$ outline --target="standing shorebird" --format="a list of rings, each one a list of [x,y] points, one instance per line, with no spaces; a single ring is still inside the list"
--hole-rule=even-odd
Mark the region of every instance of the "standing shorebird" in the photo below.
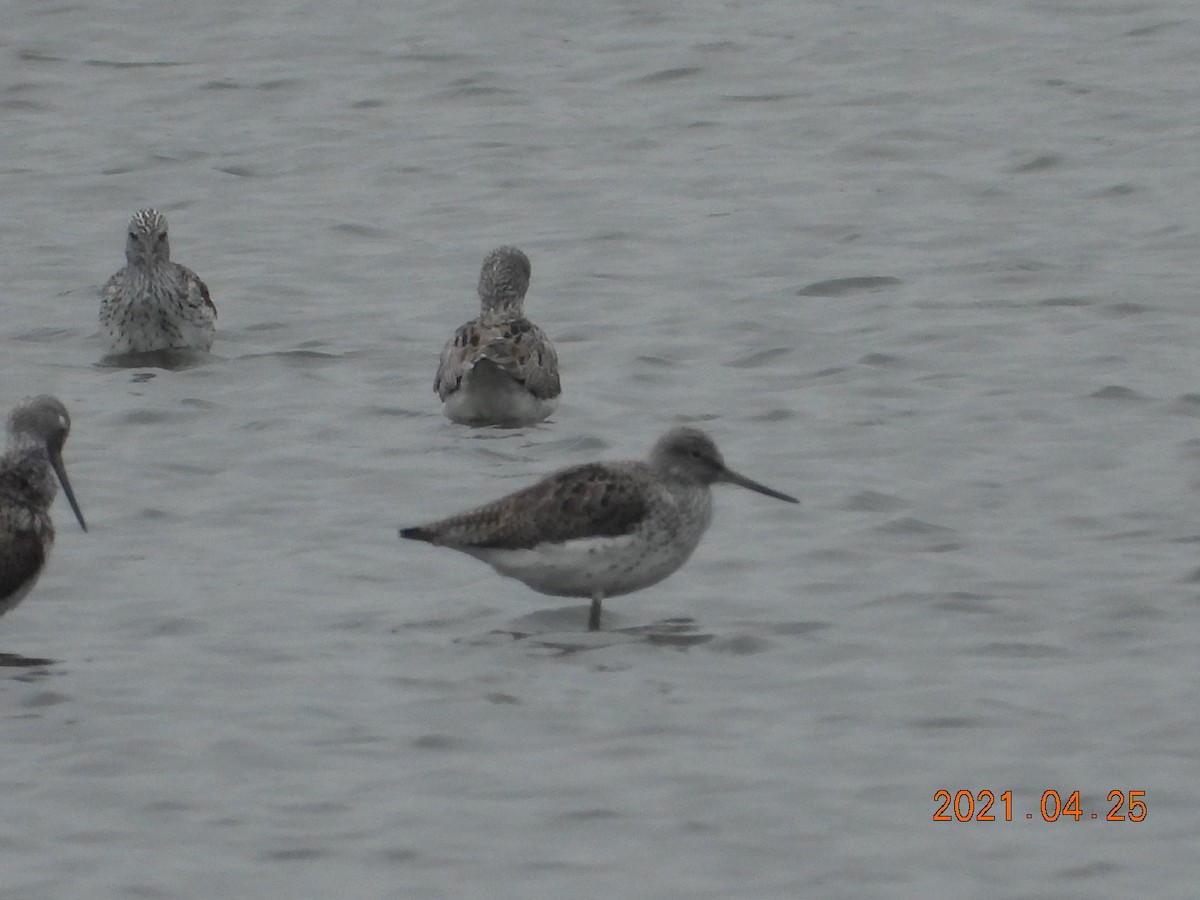
[[[99,320],[112,354],[145,353],[168,350],[209,350],[213,342],[217,313],[206,285],[194,271],[170,260],[167,220],[158,210],[147,208],[134,213],[129,223],[125,250],[127,265],[112,276],[103,288]]]
[[[443,414],[456,423],[477,426],[523,427],[543,420],[555,410],[561,390],[556,351],[543,331],[524,316],[523,303],[532,272],[529,258],[516,247],[499,247],[484,259],[478,287],[481,304],[481,316],[461,326],[443,349],[433,388],[443,402]]]
[[[53,475],[57,476],[65,495],[83,530],[87,528],[66,474],[61,453],[70,428],[69,416],[63,404],[53,396],[43,395],[28,400],[13,410],[8,421],[9,437],[7,451],[0,459],[0,616],[18,605],[36,584],[55,538],[55,532],[48,511],[57,491]]]
[[[710,436],[694,428],[676,428],[659,439],[647,461],[596,462],[564,468],[535,484],[484,506],[426,525],[401,529],[400,536],[456,549],[488,563],[501,574],[518,579],[538,592],[554,596],[591,597],[588,630],[599,629],[602,599],[631,592],[660,582],[684,564],[694,551],[711,520],[711,484],[727,482],[794,504],[799,501],[729,470]]]

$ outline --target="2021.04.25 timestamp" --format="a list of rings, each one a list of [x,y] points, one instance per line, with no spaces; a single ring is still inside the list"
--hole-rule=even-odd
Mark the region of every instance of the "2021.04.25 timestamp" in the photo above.
[[[939,805],[932,818],[938,822],[997,821],[998,817],[1004,821],[1013,821],[1013,798],[1011,790],[1006,790],[997,795],[987,788],[974,792],[964,789],[953,793],[942,788],[934,793],[934,802]],[[1101,818],[1100,812],[1087,812],[1081,806],[1079,789],[1071,791],[1064,801],[1059,791],[1051,789],[1042,793],[1039,808],[1042,821],[1053,822],[1065,817],[1078,822],[1084,819],[1097,820]],[[1148,811],[1144,791],[1132,790],[1127,792],[1113,789],[1108,794],[1108,801],[1111,805],[1103,819],[1112,822],[1122,821],[1141,822],[1146,818]],[[1023,818],[1030,820],[1035,819],[1035,814],[1029,811]],[[1001,807],[994,808],[998,800]]]

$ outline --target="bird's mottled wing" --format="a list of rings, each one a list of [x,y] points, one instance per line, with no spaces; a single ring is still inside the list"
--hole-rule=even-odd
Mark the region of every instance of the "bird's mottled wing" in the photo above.
[[[545,332],[524,317],[497,323],[485,336],[485,342],[479,355],[490,360],[537,398],[541,400],[553,399],[561,393],[557,355]]]
[[[648,514],[645,486],[655,484],[652,477],[640,463],[622,464],[591,463],[562,470],[531,486],[487,505],[431,524],[401,530],[404,537],[457,548],[530,549],[541,543],[557,543],[580,538],[616,536],[631,533]]]
[[[525,386],[534,397],[543,400],[556,398],[561,392],[557,355],[545,333],[525,317],[488,321],[474,320],[460,327],[443,349],[434,388],[442,400],[458,388],[465,373],[480,359],[488,359],[513,380]]]
[[[459,387],[463,376],[477,357],[481,339],[479,320],[473,320],[458,328],[453,336],[443,348],[437,373],[435,377],[434,388],[442,401]]]
[[[20,588],[39,573],[45,561],[45,551],[43,543],[32,531],[12,531],[4,529],[0,536],[0,612],[5,611],[4,601],[17,593]]]
[[[203,317],[210,317],[214,321],[217,317],[217,311],[206,284],[193,270],[181,265],[179,271],[187,292],[185,302]]]

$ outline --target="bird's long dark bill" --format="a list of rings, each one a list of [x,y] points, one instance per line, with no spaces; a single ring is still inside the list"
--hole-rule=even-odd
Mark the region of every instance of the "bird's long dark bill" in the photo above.
[[[82,528],[86,533],[87,527],[84,518],[73,492],[63,464],[61,458],[53,455],[50,460],[51,465],[63,489],[64,494]]]
[[[740,486],[770,497],[793,503],[800,503],[796,498],[774,490],[726,468],[721,479],[726,482]]]

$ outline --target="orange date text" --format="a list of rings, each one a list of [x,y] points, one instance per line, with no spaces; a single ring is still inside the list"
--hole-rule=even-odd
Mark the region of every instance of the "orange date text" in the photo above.
[[[1093,820],[1141,822],[1146,819],[1148,811],[1144,790],[1110,790],[1107,796],[1108,808],[1090,812],[1082,807],[1079,789],[1066,792],[1050,789],[1042,792],[1036,811],[1016,812],[1017,817],[1029,820],[1039,819],[1044,822]],[[940,788],[934,794],[935,811],[932,819],[936,822],[991,822],[999,820],[1011,822],[1014,816],[1014,799],[1011,789],[997,794],[987,789],[975,791],[964,789],[953,792]]]

